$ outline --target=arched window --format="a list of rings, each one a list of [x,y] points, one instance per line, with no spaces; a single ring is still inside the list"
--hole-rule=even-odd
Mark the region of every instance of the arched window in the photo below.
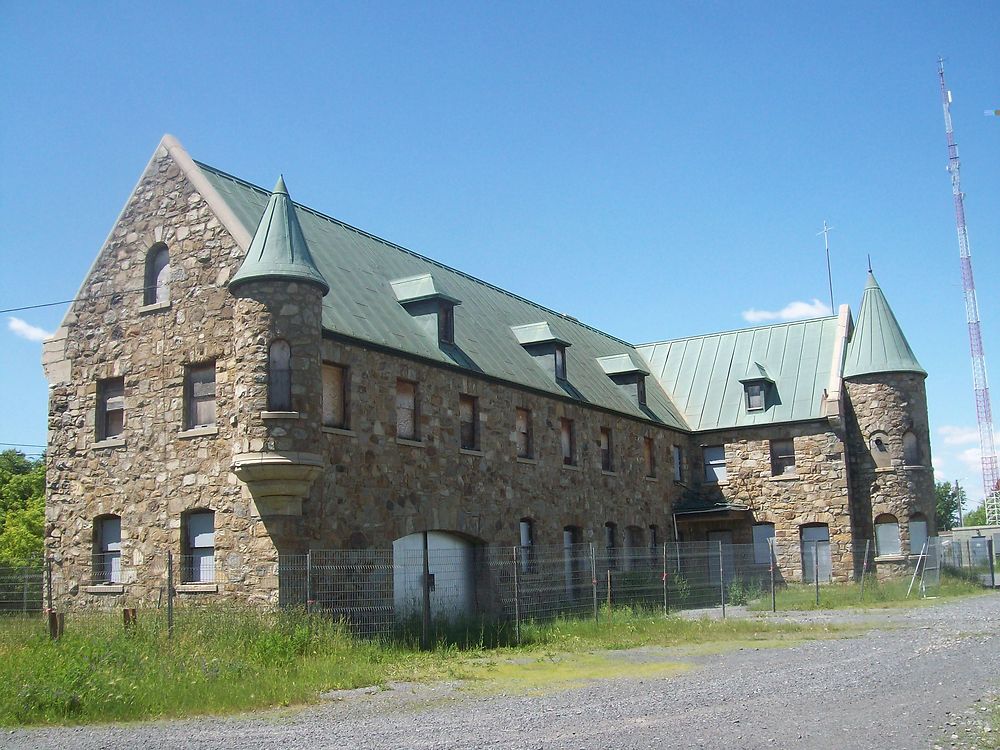
[[[146,305],[169,302],[169,284],[170,270],[168,250],[166,244],[158,243],[148,250],[146,261],[144,291],[144,304]]]
[[[112,584],[121,583],[121,517],[116,515],[104,515],[96,518],[94,522],[93,541],[93,555],[92,576],[95,584]]]
[[[918,441],[916,435],[912,432],[906,432],[903,436],[903,441],[904,463],[909,466],[917,466],[921,465],[920,450]]]
[[[891,466],[891,458],[889,448],[888,435],[883,432],[876,432],[871,435],[870,441],[870,449],[872,457],[876,467],[882,468]]]
[[[268,369],[268,410],[273,411],[292,411],[291,386],[290,346],[286,340],[278,339],[271,343],[269,348]]]
[[[898,518],[890,514],[881,514],[875,518],[876,552],[881,556],[901,554]]]
[[[918,555],[922,553],[928,536],[928,524],[925,516],[919,512],[911,516],[908,523],[909,533],[909,544],[910,554],[914,555]]]

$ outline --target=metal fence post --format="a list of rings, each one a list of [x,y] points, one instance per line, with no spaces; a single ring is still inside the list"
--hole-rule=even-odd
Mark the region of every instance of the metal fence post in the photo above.
[[[662,572],[663,594],[664,615],[669,616],[669,590],[667,564],[667,550],[666,543],[663,544],[663,565]]]
[[[775,570],[776,566],[776,557],[774,549],[774,537],[768,537],[769,555],[770,591],[772,608],[772,612],[776,612]]]
[[[52,561],[51,557],[47,556],[45,558],[45,568],[47,596],[47,608],[49,612],[53,611],[53,599],[52,576]]]
[[[719,562],[720,584],[720,595],[722,610],[722,617],[726,618],[726,604],[725,589],[724,568],[722,542],[717,542],[719,551]]]
[[[428,534],[425,530],[423,533],[422,554],[422,569],[423,573],[422,578],[422,616],[421,639],[421,648],[425,650],[430,648],[431,613],[430,596],[429,546],[428,538]]]
[[[313,595],[312,594],[312,582],[311,578],[312,568],[312,549],[308,549],[306,557],[306,611],[310,612],[312,608]]]
[[[862,566],[860,593],[859,601],[863,602],[864,598],[865,580],[868,566],[868,562],[871,540],[866,540],[864,556]]]
[[[174,626],[174,591],[173,568],[173,556],[171,551],[167,551],[167,630],[168,638],[172,638]]]
[[[818,542],[813,542],[813,552],[814,572],[815,592],[816,606],[818,607],[820,602],[819,587],[818,553]]]
[[[513,547],[514,593],[515,634],[516,643],[520,645],[521,641],[520,622],[519,580],[520,554],[520,549],[517,545]]]
[[[610,566],[607,571],[607,606],[610,614],[611,609],[613,604],[612,585],[612,571]]]
[[[996,588],[996,580],[995,569],[993,539],[991,538],[987,538],[986,545],[987,554],[989,565],[991,588]]]
[[[593,611],[595,622],[599,622],[598,592],[597,587],[596,562],[596,555],[593,543],[590,543],[590,551],[592,579]]]

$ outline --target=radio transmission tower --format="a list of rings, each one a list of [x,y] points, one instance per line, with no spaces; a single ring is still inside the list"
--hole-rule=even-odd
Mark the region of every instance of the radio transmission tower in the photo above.
[[[983,482],[986,494],[985,505],[988,524],[1000,524],[1000,475],[995,448],[991,404],[981,329],[964,208],[964,197],[960,185],[960,163],[957,146],[955,142],[950,111],[952,96],[945,83],[943,58],[939,58],[939,74],[948,150],[948,169],[951,179],[960,253],[960,262],[972,361],[973,379],[980,441]]]

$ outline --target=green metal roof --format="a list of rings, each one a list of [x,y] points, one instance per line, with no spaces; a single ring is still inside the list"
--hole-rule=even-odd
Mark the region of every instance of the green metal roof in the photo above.
[[[331,289],[314,262],[283,179],[280,175],[256,226],[256,230],[243,263],[228,285],[231,289],[252,280],[277,279],[293,280],[320,285],[325,295]]]
[[[637,350],[650,364],[653,375],[671,396],[693,431],[710,430],[822,418],[821,398],[830,379],[837,325],[836,316],[712,334],[637,346]],[[745,405],[743,379],[762,372],[774,382],[767,395],[766,410],[748,412]]]
[[[581,401],[644,420],[654,418],[669,426],[685,430],[689,427],[665,391],[651,383],[647,388],[647,406],[643,410],[608,377],[598,362],[599,357],[635,354],[634,346],[586,325],[310,209],[297,204],[294,211],[317,268],[332,290],[323,300],[323,326],[328,331],[448,365],[460,367],[536,390]],[[443,289],[463,303],[455,309],[455,344],[461,356],[449,348],[440,347],[398,302],[391,282],[431,274],[435,290]],[[244,227],[255,227],[270,204],[268,192],[199,162],[202,172]],[[568,387],[545,373],[522,346],[512,328],[544,322],[553,338],[572,344],[566,351]]]
[[[907,341],[888,303],[873,274],[869,270],[868,277],[855,327],[847,348],[843,377],[884,372],[912,372],[927,375],[926,371],[921,367]]]

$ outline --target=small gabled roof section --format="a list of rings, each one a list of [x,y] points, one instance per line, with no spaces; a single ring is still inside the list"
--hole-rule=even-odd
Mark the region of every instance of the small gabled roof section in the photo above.
[[[389,282],[397,301],[403,305],[420,301],[435,299],[449,302],[455,305],[461,304],[460,300],[453,296],[446,293],[430,273],[426,273],[393,280]]]
[[[295,207],[289,196],[283,177],[279,176],[253,237],[243,263],[228,285],[231,290],[247,282],[258,280],[276,279],[314,284],[320,287],[325,295],[331,288],[315,264],[298,219]]]
[[[763,382],[773,385],[774,381],[769,375],[765,367],[758,362],[754,361],[748,366],[746,376],[738,381],[744,384]]]
[[[570,346],[571,342],[555,334],[551,329],[549,323],[544,321],[536,323],[510,326],[511,331],[513,332],[519,344],[523,346],[548,343],[559,344],[565,346]]]
[[[926,371],[921,367],[907,341],[888,303],[873,274],[869,270],[868,277],[854,331],[847,348],[843,377],[848,378],[861,375],[888,372],[912,372],[926,376]]]
[[[647,377],[650,373],[649,369],[639,356],[630,352],[601,357],[597,357],[597,361],[607,375],[611,376],[615,375],[638,374]]]

